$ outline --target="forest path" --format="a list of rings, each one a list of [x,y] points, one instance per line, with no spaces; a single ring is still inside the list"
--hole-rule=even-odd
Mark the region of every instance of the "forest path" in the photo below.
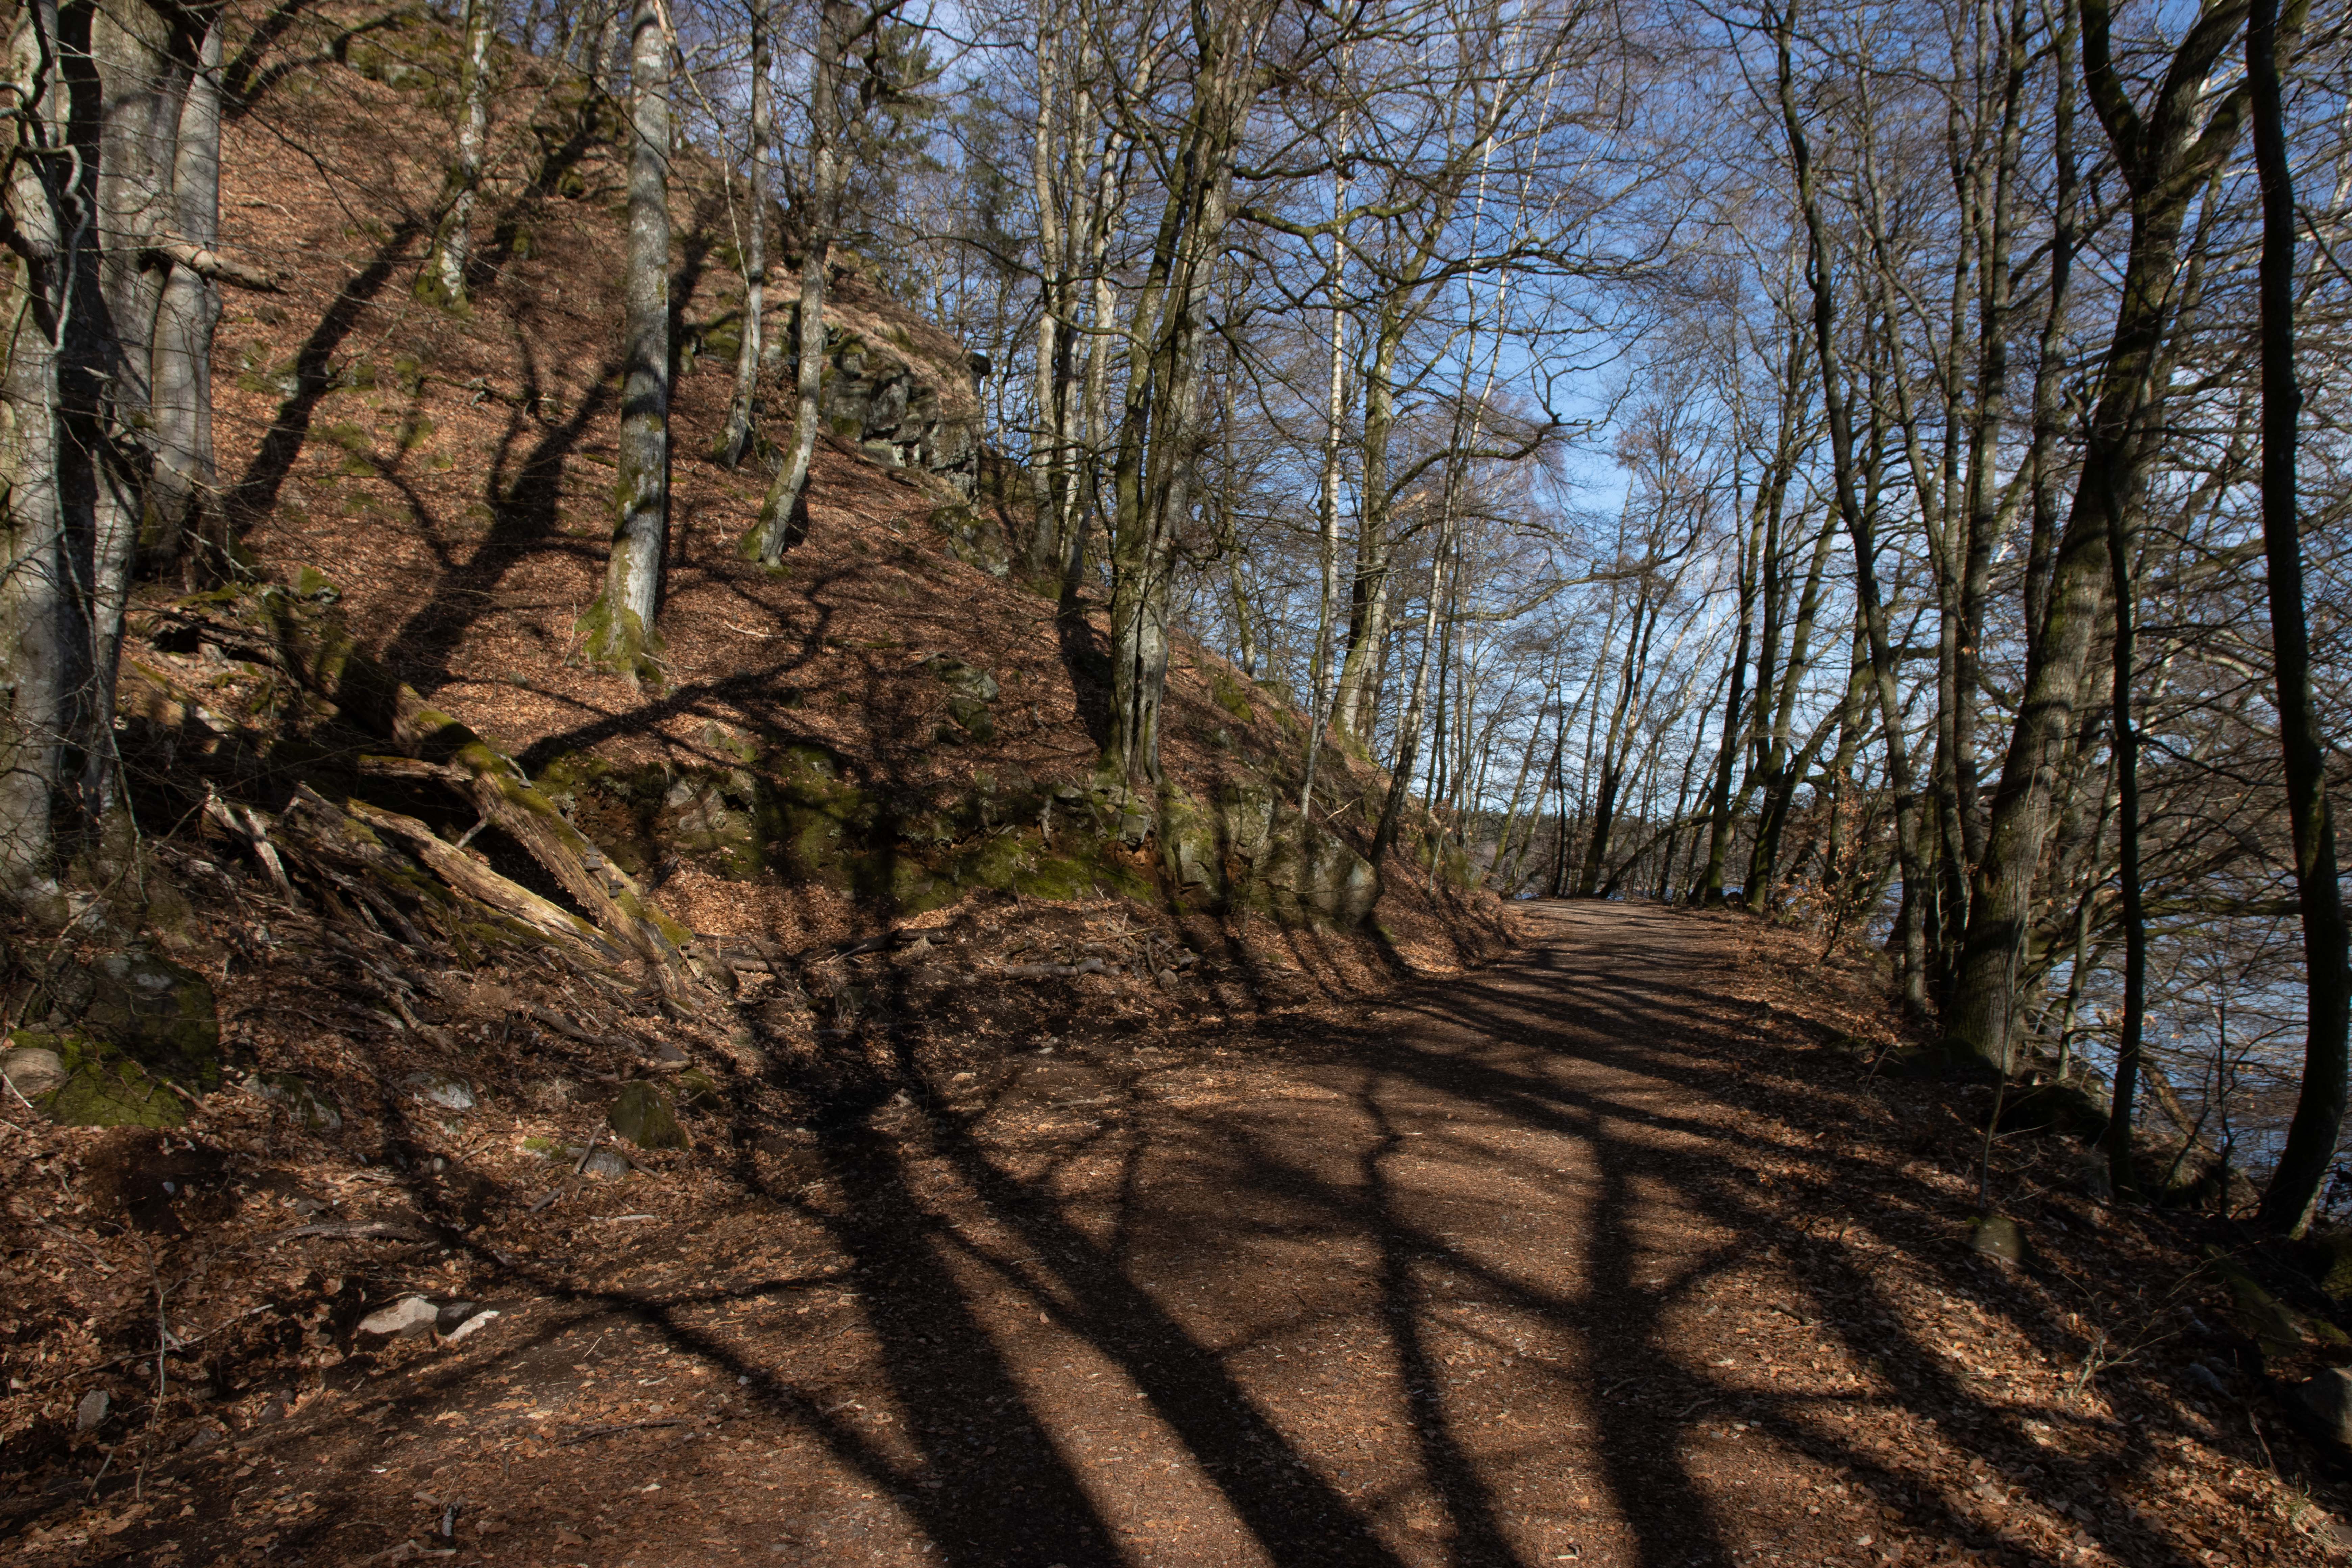
[[[2057,1374],[2025,1353],[2003,1374],[1946,1366],[1943,1344],[1892,1343],[1895,1276],[1930,1276],[1938,1310],[1992,1278],[1948,1237],[1926,1250],[1886,1241],[1905,1198],[1872,1189],[1854,1101],[1790,1077],[1803,1022],[1757,1000],[1736,921],[1649,905],[1538,906],[1530,943],[1498,964],[1368,1007],[1352,1026],[1273,1042],[1238,1028],[1214,1047],[1043,1054],[811,1138],[738,1207],[654,1217],[581,1215],[568,1286],[511,1300],[477,1343],[368,1385],[277,1474],[333,1476],[315,1499],[348,1534],[309,1534],[309,1560],[355,1561],[404,1537],[472,1561],[543,1563],[941,1563],[973,1568],[1168,1564],[1641,1564],[1924,1562],[1942,1545],[2047,1542],[2062,1562],[2075,1521],[2005,1493],[1977,1531],[1958,1433],[1966,1418],[2030,1447]],[[592,1211],[659,1202],[633,1183],[589,1192]],[[2057,1495],[2096,1499],[2092,1471],[2053,1465]],[[1883,1375],[1878,1356],[1926,1368]]]

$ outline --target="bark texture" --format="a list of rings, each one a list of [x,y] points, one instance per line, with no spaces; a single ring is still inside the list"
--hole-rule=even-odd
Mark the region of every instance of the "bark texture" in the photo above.
[[[625,293],[625,378],[613,536],[604,590],[585,618],[586,646],[592,658],[635,679],[658,679],[659,641],[655,627],[667,558],[670,450],[670,223],[667,190],[671,133],[670,46],[656,0],[639,0],[632,17],[632,85],[634,89]]]
[[[2110,53],[2110,8],[2105,0],[2079,0],[2085,91],[2109,138],[2129,191],[2131,234],[2115,326],[2096,385],[2071,514],[2052,552],[2016,716],[1988,816],[1984,852],[1974,879],[1945,1026],[1947,1050],[2000,1065],[2010,1059],[2037,873],[2074,736],[2087,663],[2110,600],[2109,529],[2135,506],[2158,446],[2147,434],[2162,414],[2167,361],[2177,301],[2174,281],[2183,225],[2200,185],[2236,146],[2245,101],[2235,89],[2208,109],[2204,84],[2246,15],[2238,0],[2207,0],[2170,58],[2155,99],[2144,113],[2131,102]]]
[[[2276,0],[2254,0],[2249,26],[2248,58],[2254,146],[2263,200],[2263,247],[2260,264],[2263,532],[2280,724],[2306,973],[2305,1066],[2297,1104],[2281,1157],[2258,1214],[2262,1225],[2297,1235],[2306,1226],[2332,1163],[2347,1105],[2347,1029],[2352,1027],[2352,931],[2347,931],[2325,769],[2325,735],[2314,703],[2297,501],[2296,458],[2301,394],[2294,363],[2295,210],[2280,81],[2282,44],[2298,34],[2305,7],[2296,3],[2283,19]]]
[[[739,467],[757,443],[758,379],[762,353],[767,260],[768,161],[772,153],[772,132],[769,0],[752,0],[750,16],[751,80],[749,107],[751,144],[748,166],[748,211],[742,259],[745,301],[733,395],[728,421],[715,454],[727,468]]]

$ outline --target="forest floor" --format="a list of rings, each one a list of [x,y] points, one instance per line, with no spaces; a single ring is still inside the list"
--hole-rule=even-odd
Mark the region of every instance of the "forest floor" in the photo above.
[[[1488,968],[1271,1024],[1208,1019],[1039,1039],[865,1113],[766,1135],[758,1148],[575,1189],[543,1212],[495,1217],[446,1276],[416,1261],[410,1287],[446,1300],[452,1279],[501,1314],[453,1343],[419,1332],[224,1416],[216,1436],[48,1510],[15,1542],[17,1562],[632,1563],[1276,1564],[2322,1563],[2345,1552],[2334,1469],[2281,1424],[2253,1381],[2200,1356],[2228,1340],[2178,1220],[2094,1201],[2061,1175],[2070,1152],[2005,1149],[1994,1195],[2035,1243],[2020,1265],[1970,1250],[1978,1135],[1951,1089],[1881,1073],[1887,1019],[1866,974],[1757,922],[1653,905],[1535,905],[1524,946]],[[279,1238],[278,1263],[342,1274],[376,1241],[333,1234]]]

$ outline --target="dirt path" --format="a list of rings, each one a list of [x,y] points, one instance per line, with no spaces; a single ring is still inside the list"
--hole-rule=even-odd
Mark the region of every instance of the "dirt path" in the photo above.
[[[1738,1000],[1731,922],[1651,908],[1583,905],[1538,910],[1536,942],[1495,969],[1428,988],[1329,1036],[1204,1049],[1043,1053],[866,1120],[744,1158],[756,1194],[726,1212],[667,1213],[653,1179],[593,1190],[564,1258],[518,1259],[503,1316],[462,1350],[429,1352],[304,1402],[278,1436],[247,1441],[184,1522],[272,1561],[351,1562],[454,1542],[460,1561],[610,1565],[754,1562],[1007,1565],[1881,1563],[2007,1546],[2009,1561],[2209,1561],[2116,1504],[2118,1479],[2154,1471],[2149,1437],[2064,1394],[2047,1312],[1939,1233],[1931,1249],[1904,1238],[1933,1219],[1872,1163],[1853,1103],[1790,1080],[1765,1008]]]

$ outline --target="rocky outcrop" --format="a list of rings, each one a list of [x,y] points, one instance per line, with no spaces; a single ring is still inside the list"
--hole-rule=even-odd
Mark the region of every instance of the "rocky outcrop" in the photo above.
[[[822,374],[819,409],[825,431],[883,468],[925,473],[941,480],[961,501],[970,502],[978,489],[981,465],[980,385],[991,368],[985,356],[968,352],[954,338],[910,313],[852,270],[835,273],[826,310],[826,364]],[[769,330],[782,352],[768,397],[770,407],[790,412],[797,374],[797,338],[787,313]]]
[[[1258,908],[1276,916],[1353,926],[1368,919],[1380,892],[1375,868],[1341,839],[1319,828],[1303,832],[1297,808],[1263,783],[1225,785],[1210,807],[1172,790],[1161,793],[1156,829],[1167,874],[1181,886],[1196,889],[1216,900]]]

